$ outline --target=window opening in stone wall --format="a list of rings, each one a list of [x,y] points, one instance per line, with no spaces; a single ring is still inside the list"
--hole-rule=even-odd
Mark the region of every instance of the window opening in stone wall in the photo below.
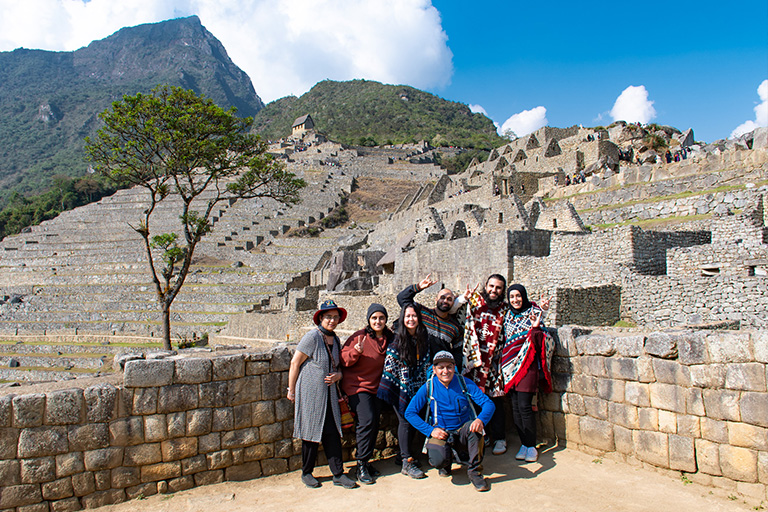
[[[499,212],[498,219],[498,223],[503,223],[503,212]]]
[[[748,277],[768,277],[768,267],[764,267],[755,265],[748,266]]]
[[[553,228],[557,228],[558,227],[557,223],[557,219],[553,219]]]
[[[720,272],[720,268],[715,266],[706,266],[701,268],[701,275],[705,277],[710,277],[718,275]]]

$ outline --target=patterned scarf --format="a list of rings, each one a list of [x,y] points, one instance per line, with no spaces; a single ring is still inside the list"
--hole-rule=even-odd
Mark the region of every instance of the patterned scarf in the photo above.
[[[542,329],[543,325],[532,329],[532,321],[530,317],[532,313],[542,311],[533,303],[530,308],[518,314],[511,310],[506,313],[504,320],[504,333],[505,343],[502,351],[501,366],[501,372],[505,393],[518,384],[526,374],[529,368],[534,363],[538,352],[541,366],[545,379],[545,392],[551,392],[552,386],[550,367],[551,360],[554,349],[554,341],[547,331]]]
[[[464,374],[469,375],[482,391],[495,397],[504,395],[503,385],[500,374],[497,348],[502,335],[503,320],[508,307],[505,302],[497,309],[491,309],[479,292],[475,292],[470,297],[468,303],[468,310],[466,319],[463,351],[464,355]]]
[[[383,372],[377,395],[382,400],[397,408],[403,415],[409,402],[421,386],[426,382],[431,369],[430,358],[429,354],[419,358],[414,368],[410,368],[401,360],[397,351],[389,347],[386,352]]]

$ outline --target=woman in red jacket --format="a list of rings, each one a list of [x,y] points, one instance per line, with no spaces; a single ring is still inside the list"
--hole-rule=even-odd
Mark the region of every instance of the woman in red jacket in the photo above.
[[[343,376],[341,382],[342,391],[348,396],[350,407],[357,418],[356,433],[357,448],[356,453],[358,480],[364,484],[374,484],[374,476],[379,472],[369,464],[374,449],[377,436],[380,411],[380,402],[376,395],[382,375],[387,346],[393,337],[393,332],[386,326],[388,316],[384,305],[374,303],[369,307],[367,315],[368,326],[356,332],[348,338],[342,349],[341,356],[343,368]]]

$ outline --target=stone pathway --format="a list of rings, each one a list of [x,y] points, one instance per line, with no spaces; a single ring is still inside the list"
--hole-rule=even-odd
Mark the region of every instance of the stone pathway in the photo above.
[[[401,475],[391,459],[376,464],[383,474],[375,485],[347,490],[332,485],[327,465],[314,471],[323,484],[321,489],[307,489],[299,482],[299,472],[294,472],[242,482],[229,482],[192,489],[171,495],[160,495],[95,509],[101,512],[233,512],[261,510],[298,511],[352,510],[421,511],[436,510],[458,512],[471,510],[488,511],[650,511],[701,512],[762,510],[766,503],[747,503],[741,499],[728,498],[728,492],[695,484],[685,484],[680,480],[647,469],[588,455],[574,450],[556,449],[543,453],[538,464],[519,464],[514,459],[514,453],[498,456],[487,456],[484,463],[491,490],[485,493],[477,493],[469,484],[464,470],[455,468],[452,479],[439,478],[434,468],[427,471],[428,479],[413,480]]]

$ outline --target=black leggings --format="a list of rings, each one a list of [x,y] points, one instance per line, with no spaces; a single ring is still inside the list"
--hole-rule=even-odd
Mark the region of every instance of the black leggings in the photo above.
[[[535,393],[512,390],[508,394],[511,400],[514,423],[521,441],[522,445],[529,447],[536,447],[536,420],[534,412],[532,408],[532,403]]]
[[[394,411],[398,419],[398,442],[401,456],[403,461],[405,461],[412,457],[410,449],[410,445],[413,439],[415,430],[400,412],[396,406],[394,406]]]
[[[329,395],[321,440],[328,462],[331,471],[334,476],[339,476],[343,474],[342,455],[342,447],[341,438],[338,432],[332,409],[331,403],[332,395]],[[314,469],[319,449],[319,443],[310,441],[302,440],[302,474],[312,474]]]

